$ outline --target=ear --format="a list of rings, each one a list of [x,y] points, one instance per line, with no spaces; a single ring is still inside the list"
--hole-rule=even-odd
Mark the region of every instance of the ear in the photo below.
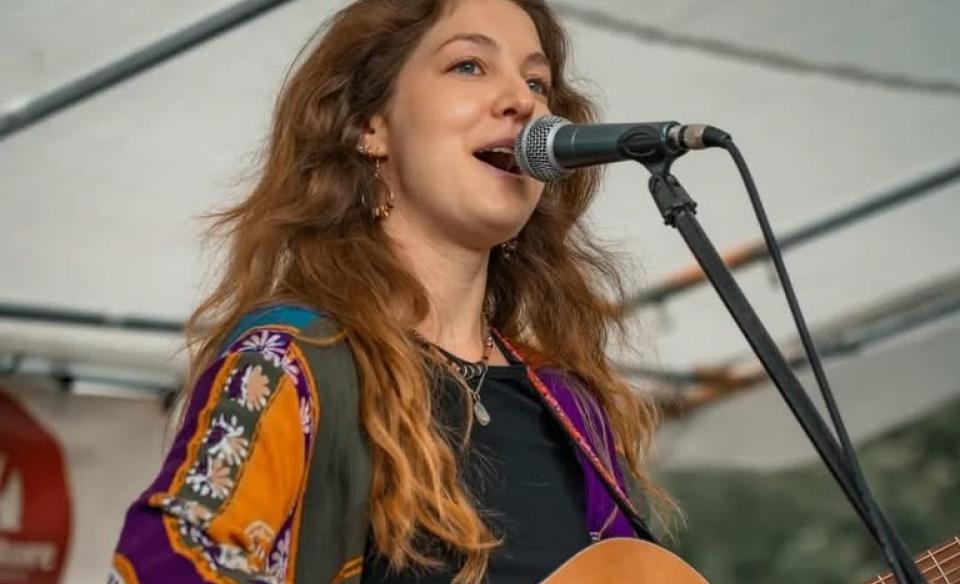
[[[382,114],[378,113],[373,115],[363,128],[360,140],[360,146],[364,147],[370,156],[377,158],[389,158],[388,137],[388,128],[386,119]]]

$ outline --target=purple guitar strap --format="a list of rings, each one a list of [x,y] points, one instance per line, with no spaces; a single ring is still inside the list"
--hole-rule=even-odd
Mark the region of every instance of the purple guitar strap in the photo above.
[[[616,492],[611,484],[601,476],[582,447],[574,440],[577,457],[584,474],[586,517],[591,536],[595,540],[616,537],[638,537],[652,541],[656,541],[643,521],[628,501],[622,501],[621,494],[626,492],[624,477],[615,456],[611,456],[612,473],[620,492]],[[580,408],[565,375],[548,367],[536,370],[536,375],[554,398],[562,411],[581,435],[589,440],[590,434],[586,428],[590,426],[601,429],[601,434],[606,436],[606,452],[615,453],[612,435],[607,421],[599,408]],[[584,413],[592,418],[589,423],[584,417]],[[595,452],[600,445],[590,444]],[[610,515],[615,512],[616,516],[610,523]]]

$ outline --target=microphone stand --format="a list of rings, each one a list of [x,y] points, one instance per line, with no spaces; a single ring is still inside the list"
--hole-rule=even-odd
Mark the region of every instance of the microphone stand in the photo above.
[[[878,507],[859,487],[850,465],[827,426],[750,304],[696,218],[696,204],[670,170],[673,161],[686,151],[661,147],[659,154],[647,150],[635,159],[651,172],[648,187],[666,224],[678,230],[753,350],[832,475],[838,483],[864,525],[883,550],[901,584],[922,584],[926,582],[911,559],[903,544]]]

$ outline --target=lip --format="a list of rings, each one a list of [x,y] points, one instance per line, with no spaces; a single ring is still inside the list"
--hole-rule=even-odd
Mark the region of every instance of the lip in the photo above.
[[[471,152],[475,153],[479,151],[495,148],[508,148],[512,151],[514,148],[518,133],[511,136],[506,136],[476,148]]]
[[[501,179],[507,179],[517,181],[523,181],[526,177],[521,174],[515,174],[502,170],[499,168],[484,162],[474,157],[475,162],[479,165],[483,167],[494,176]]]
[[[526,177],[522,174],[516,174],[505,171],[484,162],[475,156],[476,152],[497,148],[509,148],[513,153],[519,131],[515,134],[503,136],[481,146],[475,148],[471,153],[475,161],[484,167],[494,175],[501,178],[518,179],[522,180]]]

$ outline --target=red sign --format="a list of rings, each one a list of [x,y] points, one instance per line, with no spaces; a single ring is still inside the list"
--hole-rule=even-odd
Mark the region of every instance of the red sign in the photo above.
[[[0,391],[0,584],[56,584],[60,582],[71,530],[71,505],[65,470],[65,460],[59,444],[54,437],[9,394]]]

